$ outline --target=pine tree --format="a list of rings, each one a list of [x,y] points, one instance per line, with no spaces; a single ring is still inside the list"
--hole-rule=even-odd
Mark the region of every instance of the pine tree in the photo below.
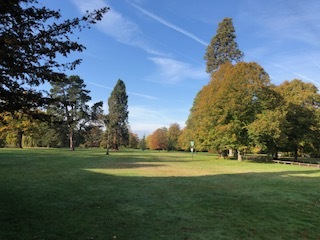
[[[86,85],[85,85],[83,80],[78,76],[72,76],[59,83],[54,83],[50,92],[54,103],[52,103],[48,109],[48,112],[56,117],[62,123],[64,123],[68,130],[70,144],[69,145],[71,150],[74,150],[75,146],[74,136],[76,128],[83,126],[90,120],[90,116],[89,107],[87,104],[92,98],[88,95],[89,91],[85,89]]]
[[[204,59],[207,60],[206,67],[206,72],[211,73],[217,70],[223,63],[230,62],[232,63],[233,61],[238,62],[243,58],[244,54],[239,50],[237,42],[234,40],[236,39],[235,30],[231,18],[226,18],[219,24],[216,35],[212,39],[206,50],[205,54]]]
[[[120,79],[119,79],[112,92],[110,97],[108,99],[109,112],[106,118],[105,122],[107,130],[107,140],[108,146],[118,150],[119,146],[127,146],[129,141],[128,118],[128,97],[126,93],[126,88],[124,82]],[[107,153],[108,155],[108,148]]]

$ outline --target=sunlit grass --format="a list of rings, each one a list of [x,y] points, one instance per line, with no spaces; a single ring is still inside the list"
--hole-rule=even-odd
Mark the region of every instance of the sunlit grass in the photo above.
[[[64,149],[0,149],[0,239],[186,239],[319,239],[320,193],[319,189],[320,169],[297,166],[267,163],[243,162],[221,159],[206,153],[199,153],[193,156],[189,153],[134,151],[112,152],[108,157],[103,150],[80,149],[74,152]]]

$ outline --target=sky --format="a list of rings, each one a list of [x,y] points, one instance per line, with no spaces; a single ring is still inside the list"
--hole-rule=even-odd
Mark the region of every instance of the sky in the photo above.
[[[129,122],[131,131],[141,136],[150,134],[158,128],[167,127],[177,122],[183,129],[196,95],[209,81],[211,77],[206,73],[204,56],[206,48],[215,34],[219,23],[226,17],[232,18],[236,33],[239,49],[245,54],[244,61],[249,62],[254,61],[261,65],[269,75],[272,83],[278,85],[287,80],[300,79],[320,87],[320,4],[318,0],[226,0],[222,1],[210,0],[70,0],[59,1],[42,0],[41,3],[51,9],[60,9],[63,19],[82,16],[86,11],[106,6],[111,7],[102,20],[91,28],[75,34],[78,42],[86,46],[85,52],[72,54],[67,60],[78,58],[83,59],[82,63],[67,75],[79,75],[85,82],[92,98],[92,103],[103,100],[106,113],[108,108],[107,101],[118,79],[124,80],[128,97]]]

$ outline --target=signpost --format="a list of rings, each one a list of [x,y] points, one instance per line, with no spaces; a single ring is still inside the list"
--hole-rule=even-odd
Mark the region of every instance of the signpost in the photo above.
[[[190,150],[192,154],[192,158],[193,160],[194,148],[194,141],[190,141],[190,146],[191,146]]]

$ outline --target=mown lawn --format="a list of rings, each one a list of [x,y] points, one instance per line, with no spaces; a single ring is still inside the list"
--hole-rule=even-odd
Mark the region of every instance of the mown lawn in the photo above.
[[[120,239],[267,239],[320,239],[320,169],[297,166],[273,164],[269,163],[242,162],[219,159],[209,154],[199,153],[192,158],[190,153],[178,153],[138,151],[113,152],[107,157],[103,150],[77,150],[73,152],[63,149],[0,149],[0,239]]]

